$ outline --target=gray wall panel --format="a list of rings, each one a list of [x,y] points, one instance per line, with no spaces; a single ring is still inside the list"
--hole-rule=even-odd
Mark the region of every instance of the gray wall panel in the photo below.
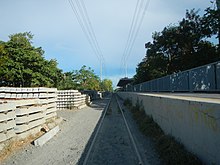
[[[220,62],[216,64],[216,86],[218,91],[220,91]]]
[[[189,71],[189,75],[190,89],[192,91],[214,91],[215,89],[215,78],[214,65],[205,65],[207,66],[200,67]]]

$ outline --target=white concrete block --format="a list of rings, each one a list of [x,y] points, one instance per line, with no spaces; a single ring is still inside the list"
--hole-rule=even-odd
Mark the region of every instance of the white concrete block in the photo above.
[[[11,119],[15,119],[16,115],[15,117],[15,111],[13,110],[14,111],[10,111],[6,113],[0,113],[0,122],[7,121]]]
[[[34,120],[42,119],[44,116],[44,114],[42,113],[36,113],[34,114],[22,116],[17,117],[19,116],[17,116],[15,119],[16,124],[21,124],[31,122]]]
[[[52,138],[58,133],[60,129],[59,130],[59,126],[57,126],[51,130],[43,135],[41,137],[34,141],[34,145],[37,146],[42,146],[48,141]]]
[[[14,98],[16,99],[17,97],[16,98],[16,93],[11,93],[11,96],[9,97]]]
[[[20,99],[21,97],[22,99],[22,93],[17,93],[16,96],[16,98]]]
[[[22,100],[8,100],[9,103],[14,103],[16,106],[17,107],[31,105],[37,105],[42,104],[42,101],[38,99],[24,99]]]
[[[15,129],[15,133],[21,133],[31,129],[40,125],[44,123],[45,123],[45,119],[44,118],[42,119],[38,119],[40,120],[33,121],[29,123],[20,125],[16,125],[14,131]]]
[[[39,88],[32,88],[32,92],[35,93],[39,91]]]
[[[5,98],[11,98],[11,93],[5,93]]]
[[[22,107],[16,108],[15,113],[17,116],[22,115],[24,115],[38,112],[42,112],[46,110],[46,107],[44,106],[25,106],[27,107]]]
[[[0,87],[0,93],[3,92],[4,94],[5,90],[5,87]]]
[[[9,87],[4,87],[4,92],[11,92],[11,88]]]
[[[0,104],[0,113],[3,112],[10,110],[14,110],[16,107],[14,103],[2,103],[4,104]]]
[[[5,132],[0,133],[0,142],[2,142],[11,138],[15,136],[15,133],[13,129],[9,130],[8,130]]]
[[[28,98],[28,93],[23,93],[22,96],[22,98]]]
[[[5,93],[0,93],[0,98],[5,98]]]
[[[16,93],[17,89],[18,88],[9,88],[11,93]]]
[[[22,92],[22,88],[16,88],[16,93],[21,93]]]
[[[6,131],[10,129],[13,129],[15,126],[16,125],[14,120],[12,120],[5,122],[1,122],[0,125],[0,132]]]
[[[52,107],[54,108],[49,108],[46,110],[46,114],[53,113],[51,112],[56,112],[57,111],[56,107]]]
[[[46,120],[54,117],[57,117],[57,113],[56,112],[52,112],[52,113],[46,115],[45,118]]]
[[[36,127],[26,131],[19,134],[16,134],[16,138],[21,139],[23,139],[29,136],[29,135],[33,135],[41,131],[42,127],[40,126],[38,126]]]

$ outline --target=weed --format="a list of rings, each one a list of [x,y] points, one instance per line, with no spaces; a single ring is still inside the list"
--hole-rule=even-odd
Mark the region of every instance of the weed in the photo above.
[[[130,99],[128,99],[124,100],[124,104],[123,102],[124,106],[126,106],[131,107],[132,105],[132,103]]]
[[[133,117],[136,121],[141,131],[145,136],[150,137],[152,138],[156,148],[157,153],[161,156],[160,157],[165,164],[174,165],[186,165],[184,164],[191,165],[199,165],[203,164],[196,156],[186,150],[184,146],[180,143],[175,140],[174,138],[169,135],[165,135],[164,133],[157,123],[155,122],[154,121],[152,117],[147,115],[146,114],[143,108],[138,103],[131,107],[125,99],[124,105],[126,105],[128,109],[129,108],[133,115]]]

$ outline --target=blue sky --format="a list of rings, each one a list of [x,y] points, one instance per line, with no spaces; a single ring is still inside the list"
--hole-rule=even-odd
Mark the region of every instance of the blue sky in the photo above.
[[[0,40],[7,41],[8,39],[8,35],[21,32],[31,31],[34,36],[33,44],[37,47],[42,47],[45,52],[45,59],[57,59],[60,68],[64,71],[68,71],[80,69],[82,65],[85,65],[92,68],[98,76],[100,73],[100,63],[93,51],[80,27],[74,14],[72,11],[68,0],[0,0]],[[84,0],[94,31],[104,58],[103,78],[111,79],[115,86],[119,78],[126,76],[125,75],[121,61],[125,47],[131,22],[137,0]],[[144,43],[151,41],[151,36],[153,32],[160,31],[166,26],[172,23],[176,23],[184,17],[186,9],[201,9],[201,13],[206,8],[212,5],[209,0],[151,0],[148,7],[144,20],[130,56],[129,57],[127,62],[128,72],[128,76],[131,77],[135,74],[135,70],[137,65],[145,55]]]

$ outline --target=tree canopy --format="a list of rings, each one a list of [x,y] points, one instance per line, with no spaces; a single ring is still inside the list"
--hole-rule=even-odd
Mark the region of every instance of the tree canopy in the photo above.
[[[113,90],[112,84],[113,85],[111,80],[107,79],[105,79],[101,82],[101,86],[100,84],[101,88],[102,91],[107,91],[112,92]]]
[[[112,91],[112,81],[108,79],[104,79],[102,82],[100,79],[96,74],[95,76],[94,70],[92,70],[89,66],[88,68],[84,65],[78,70],[74,70],[71,72],[64,73],[64,75],[65,75],[60,83],[59,89],[70,89],[87,90],[91,90],[108,91]]]
[[[145,44],[146,51],[146,55],[143,59],[138,65],[136,69],[136,74],[134,77],[135,83],[139,83],[171,74],[175,72],[178,72],[220,60],[219,43],[215,44],[211,42],[211,39],[218,38],[219,34],[219,30],[220,14],[219,10],[215,10],[210,8],[207,8],[204,15],[201,17],[195,9],[186,11],[186,16],[177,24],[172,24],[164,28],[161,32],[157,32],[153,33],[152,37],[153,41]]]
[[[47,60],[44,57],[44,50],[40,47],[34,47],[32,43],[33,38],[33,34],[27,32],[14,34],[9,36],[8,42],[0,41],[0,86],[26,87],[35,87],[39,86],[50,87],[55,87],[59,89],[67,89],[90,90],[105,90],[109,91],[112,90],[112,84],[111,80],[104,80],[102,83],[99,78],[89,66],[88,70],[84,64],[81,69],[63,73],[61,69],[58,68],[58,64],[55,59]]]
[[[44,52],[41,47],[36,48],[32,44],[33,35],[29,31],[24,33],[20,33],[14,34],[9,36],[9,41],[6,42],[0,41],[0,84],[1,86],[28,87],[39,86],[56,87],[61,75],[61,70],[57,68],[57,62],[53,59],[48,61],[43,57]]]

